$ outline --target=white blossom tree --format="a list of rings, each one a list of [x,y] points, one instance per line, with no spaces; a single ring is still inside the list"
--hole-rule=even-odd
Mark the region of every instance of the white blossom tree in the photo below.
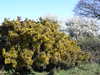
[[[75,39],[77,39],[81,37],[87,36],[88,37],[92,36],[96,36],[99,28],[99,26],[100,22],[98,25],[99,20],[91,18],[81,17],[73,17],[75,18],[68,19],[66,23],[67,28],[66,29],[67,32]]]

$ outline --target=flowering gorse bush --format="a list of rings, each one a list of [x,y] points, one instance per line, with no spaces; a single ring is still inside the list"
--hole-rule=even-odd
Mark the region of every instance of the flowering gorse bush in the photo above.
[[[9,64],[11,67],[16,69],[17,68],[26,67],[33,67],[33,69],[38,69],[42,67],[42,68],[46,69],[51,68],[46,66],[50,66],[54,65],[53,67],[57,66],[61,67],[60,64],[65,64],[66,66],[70,66],[78,64],[82,62],[87,62],[91,57],[91,55],[89,53],[81,51],[80,47],[78,45],[77,47],[76,41],[71,40],[69,36],[64,33],[59,31],[59,24],[55,21],[53,21],[49,19],[44,19],[40,18],[39,21],[29,20],[31,19],[20,20],[20,18],[15,19],[17,20],[13,20],[5,19],[0,28],[0,48],[1,52],[0,54],[0,58],[4,67]]]

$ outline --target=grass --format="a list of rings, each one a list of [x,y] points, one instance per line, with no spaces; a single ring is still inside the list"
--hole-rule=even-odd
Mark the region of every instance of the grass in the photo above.
[[[60,74],[58,75],[100,75],[100,64],[93,63],[95,64],[87,64],[81,65],[78,67],[73,68],[69,70],[65,70],[67,71],[63,70],[58,73]]]
[[[54,70],[54,72],[53,70],[54,74],[50,73],[49,75],[100,75],[100,64],[94,63],[90,64],[84,64],[77,67],[66,70],[62,70],[58,71]],[[27,74],[30,75],[48,75],[47,72],[43,72],[41,73],[33,71],[31,74]],[[0,74],[1,75],[12,75],[12,72],[8,74]],[[3,72],[3,71],[2,70],[2,72]],[[25,73],[25,75],[26,75],[26,74]]]

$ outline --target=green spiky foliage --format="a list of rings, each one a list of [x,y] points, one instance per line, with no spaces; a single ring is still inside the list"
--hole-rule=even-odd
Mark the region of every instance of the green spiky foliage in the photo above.
[[[22,22],[19,17],[15,20],[13,20],[5,19],[0,28],[0,51],[1,49],[0,57],[3,66],[8,65],[9,65],[13,68],[28,67],[33,67],[34,69],[38,68],[37,69],[41,68],[41,67],[46,69],[51,67],[47,67],[49,66],[56,65],[56,66],[61,64],[65,64],[66,66],[70,66],[78,64],[82,62],[88,61],[90,58],[90,54],[82,51],[81,50],[79,46],[77,46],[76,41],[71,40],[70,37],[62,32],[59,31],[59,24],[56,22],[49,19],[43,19],[41,18],[37,21],[32,20],[28,19],[23,20]]]

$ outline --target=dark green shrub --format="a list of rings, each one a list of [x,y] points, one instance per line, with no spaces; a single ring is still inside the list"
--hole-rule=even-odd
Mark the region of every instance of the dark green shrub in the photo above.
[[[100,39],[96,37],[84,37],[78,40],[78,44],[81,48],[82,50],[86,50],[90,52],[91,52],[94,57],[93,59],[95,62],[99,62],[100,64]]]

